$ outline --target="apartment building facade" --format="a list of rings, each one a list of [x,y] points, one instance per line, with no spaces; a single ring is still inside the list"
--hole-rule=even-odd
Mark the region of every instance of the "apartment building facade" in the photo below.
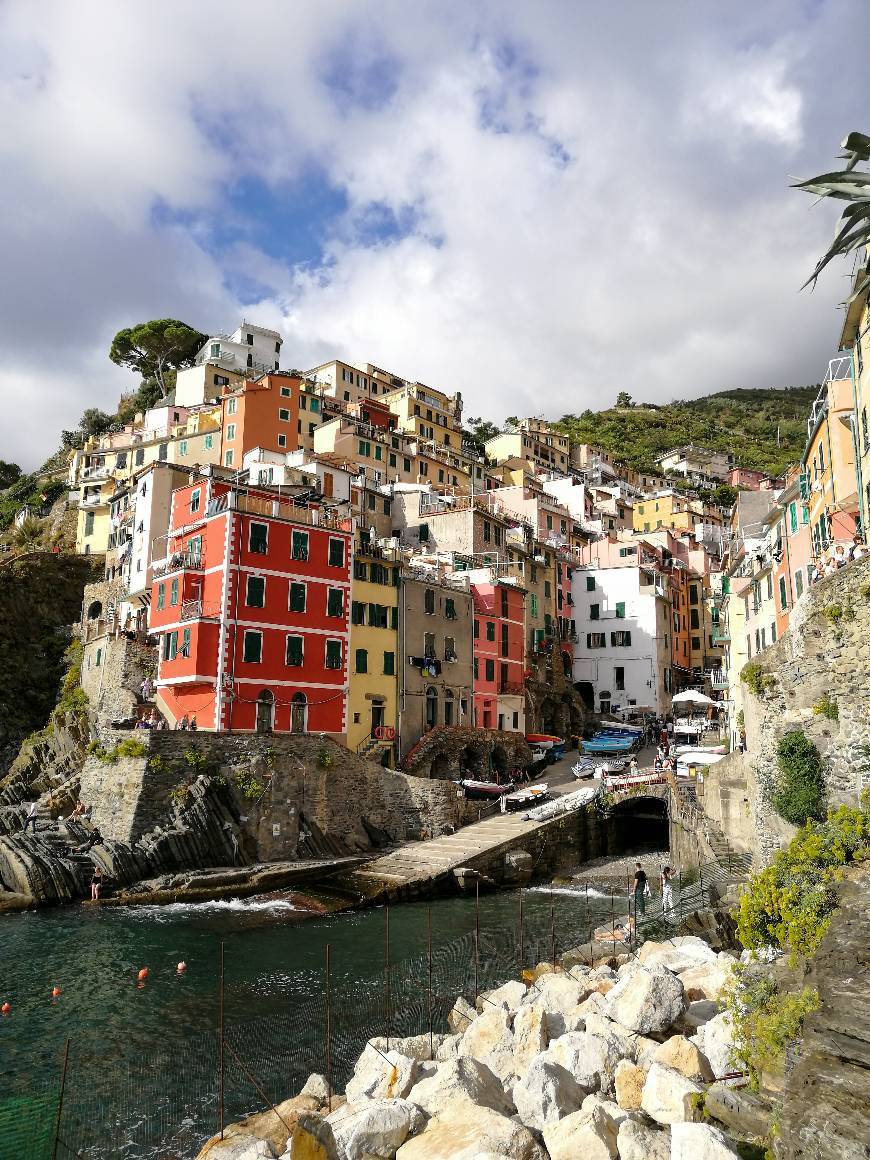
[[[525,590],[507,578],[491,579],[487,574],[475,579],[476,573],[469,574],[474,616],[473,635],[473,724],[488,729],[525,731]]]

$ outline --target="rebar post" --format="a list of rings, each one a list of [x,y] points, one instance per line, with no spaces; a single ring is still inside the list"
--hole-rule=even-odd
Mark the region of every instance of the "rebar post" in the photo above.
[[[475,1007],[479,993],[479,939],[477,929],[474,933],[474,993]]]
[[[614,906],[613,888],[611,885],[610,892],[610,903],[611,925],[612,941],[615,946],[615,929]]]
[[[385,941],[385,1016],[387,1051],[390,1051],[391,1023],[391,997],[390,990],[391,976],[390,953],[390,913],[389,902],[385,902],[385,929],[384,933]]]
[[[551,957],[554,973],[556,969],[556,939],[555,916],[555,906],[554,895],[551,894],[550,916],[551,936]]]
[[[220,1138],[224,1139],[224,1106],[225,1084],[225,1055],[224,1050],[225,1046],[224,1019],[224,940],[220,941],[219,980],[219,1126]]]
[[[332,1063],[331,1040],[331,951],[330,944],[327,944],[325,950],[325,1074],[327,1083],[328,1103],[329,1112],[331,1112],[332,1090]]]
[[[432,919],[431,904],[427,908],[427,961],[428,1005],[428,1030],[429,1036],[430,1058],[433,1058],[433,995],[432,988],[433,974],[432,951]]]
[[[519,889],[519,977],[522,978],[522,974],[524,961],[524,922],[523,895],[522,886]]]
[[[62,1113],[69,1057],[70,1039],[66,1038],[62,1067],[60,1087],[58,1098],[58,1103],[56,1115],[54,1137],[52,1151],[52,1160],[57,1160],[57,1151],[59,1142],[62,1117]]]

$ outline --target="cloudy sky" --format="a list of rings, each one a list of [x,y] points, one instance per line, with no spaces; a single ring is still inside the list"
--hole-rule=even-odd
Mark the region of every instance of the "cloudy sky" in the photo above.
[[[0,456],[33,467],[90,404],[112,409],[133,378],[106,358],[117,329],[151,317],[176,316],[205,331],[234,329],[243,315],[284,332],[286,366],[309,367],[329,357],[375,362],[407,377],[465,394],[469,414],[560,414],[607,406],[623,388],[639,399],[664,401],[734,387],[816,382],[836,345],[847,264],[833,264],[813,294],[797,292],[833,229],[836,210],[788,189],[789,177],[824,172],[848,129],[870,131],[867,56],[870,10],[864,0],[761,0],[737,5],[678,0],[376,0],[0,0]]]

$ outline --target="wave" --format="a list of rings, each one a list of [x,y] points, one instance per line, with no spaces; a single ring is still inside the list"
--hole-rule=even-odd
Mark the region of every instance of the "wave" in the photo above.
[[[225,912],[246,914],[253,913],[272,913],[305,912],[304,908],[296,905],[285,899],[230,898],[198,902],[176,902],[159,905],[130,906],[121,908],[127,917],[139,917],[151,919],[170,918],[182,915],[188,916],[200,914]]]
[[[524,893],[543,893],[569,896],[579,900],[587,897],[598,899],[610,899],[611,895],[610,891],[591,886],[587,889],[584,885],[570,886],[539,885],[524,888]],[[614,898],[618,898],[618,894],[614,892]]]

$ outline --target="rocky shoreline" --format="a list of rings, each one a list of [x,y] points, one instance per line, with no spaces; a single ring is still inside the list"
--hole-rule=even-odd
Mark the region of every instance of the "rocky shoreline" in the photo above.
[[[290,1160],[721,1160],[762,1155],[761,1140],[769,1128],[770,1107],[735,1081],[729,1020],[719,1004],[737,960],[693,935],[645,943],[636,955],[615,955],[568,967],[545,964],[480,996],[475,1007],[458,997],[448,1018],[449,1033],[368,1041],[342,1094],[329,1091],[325,1076],[312,1075],[300,1093],[269,1111],[232,1125],[204,1146],[198,1160],[256,1160],[262,1156]]]

